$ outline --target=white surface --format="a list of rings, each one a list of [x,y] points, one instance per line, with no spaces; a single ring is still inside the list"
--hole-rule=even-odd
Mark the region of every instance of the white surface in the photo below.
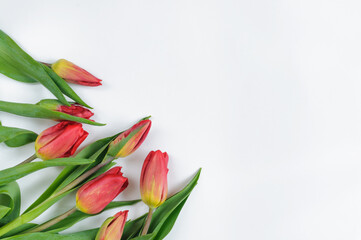
[[[245,239],[249,240],[360,239],[361,235],[361,149],[361,115],[360,111],[361,95],[361,31],[359,26],[361,5],[359,1],[280,1],[195,0],[191,1],[106,1],[30,1],[2,0],[0,10],[0,27],[11,36],[36,59],[51,62],[61,58],[71,60],[104,80],[102,88],[73,87],[95,109],[95,120],[109,124],[104,128],[84,126],[90,133],[87,143],[126,128],[145,115],[152,114],[153,127],[148,138],[140,150],[130,157],[119,161],[131,182],[130,187],[118,199],[131,199],[139,197],[138,180],[143,159],[150,150],[159,149],[170,153],[169,174],[170,193],[178,191],[199,167],[204,167],[199,184],[190,197],[172,231],[166,239]],[[0,100],[34,103],[51,95],[43,86],[20,83],[0,76]],[[20,180],[25,208],[37,197],[61,169],[45,169]],[[11,167],[33,152],[31,145],[17,150],[0,145],[1,167]],[[44,120],[31,120],[0,113],[3,124],[31,129],[38,132],[54,123]],[[98,226],[112,211],[77,225],[67,232],[76,231]],[[71,207],[74,200],[70,198],[50,209],[37,222]],[[130,214],[133,219],[147,209],[140,203]]]

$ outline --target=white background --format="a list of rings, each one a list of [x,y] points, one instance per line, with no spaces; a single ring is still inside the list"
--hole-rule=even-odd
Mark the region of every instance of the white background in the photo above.
[[[169,153],[169,184],[170,194],[180,190],[199,168],[204,168],[199,183],[183,209],[175,226],[166,239],[245,239],[250,240],[361,239],[361,115],[360,111],[361,95],[361,5],[359,1],[344,0],[248,1],[241,0],[123,1],[39,1],[1,0],[0,5],[0,28],[6,32],[37,60],[52,62],[64,57],[83,67],[103,80],[103,86],[94,88],[71,85],[95,110],[94,120],[108,123],[104,128],[84,126],[90,134],[84,145],[129,127],[139,119],[149,114],[153,116],[153,126],[146,142],[135,154],[118,162],[131,182],[129,187],[117,200],[139,198],[139,176],[142,163],[149,150],[160,149]],[[0,76],[0,100],[34,103],[52,96],[42,85],[25,84]],[[55,177],[61,168],[49,168],[19,180],[23,194],[23,210],[42,192]],[[0,119],[4,125],[26,128],[39,132],[55,123],[47,120],[27,119],[0,112]],[[12,149],[0,144],[0,159],[2,168],[13,166],[33,153],[33,144],[17,149]],[[35,222],[40,222],[73,206],[75,198],[69,197],[50,209]],[[83,222],[65,232],[72,232],[98,226],[103,220],[119,210],[114,210]],[[130,217],[135,218],[147,210],[141,203],[131,208]]]

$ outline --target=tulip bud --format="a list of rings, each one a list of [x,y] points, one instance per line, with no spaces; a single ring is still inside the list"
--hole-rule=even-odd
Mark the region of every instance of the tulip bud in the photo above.
[[[121,171],[121,167],[114,167],[96,178],[88,182],[81,187],[78,191],[76,195],[76,205],[79,210],[85,213],[90,214],[96,214],[100,212],[116,197],[128,186],[128,178],[124,177]]]
[[[108,153],[109,155],[117,158],[120,157],[125,157],[129,155],[134,152],[137,148],[139,148],[147,136],[151,126],[151,120],[147,119],[148,120],[143,120],[139,122],[129,129],[121,133],[114,141],[110,143]]]
[[[51,65],[52,70],[67,82],[81,85],[90,86],[97,86],[102,85],[101,80],[97,78],[85,70],[79,67],[71,62],[64,59],[61,59]]]
[[[35,149],[37,157],[46,160],[57,158],[68,157],[74,154],[79,146],[85,139],[88,135],[88,132],[84,131],[82,127],[82,124],[68,121],[63,121],[54,126],[47,129],[41,133],[40,133],[35,142]]]
[[[61,112],[74,116],[83,118],[88,119],[94,115],[94,113],[78,104],[74,103],[73,103],[69,106],[63,105],[60,101],[51,99],[44,99],[36,104],[40,106],[50,110]]]
[[[167,178],[168,168],[167,168],[169,156],[166,152],[163,153],[159,150],[155,151],[151,151],[146,158],[143,165],[141,173],[140,184],[140,188],[142,201],[146,204],[152,209],[159,207],[166,199],[168,190],[167,182]]]
[[[128,210],[127,210],[122,212],[122,211],[117,213],[117,214],[112,217],[108,218],[102,225],[99,230],[96,236],[95,240],[121,240],[121,239],[126,221],[127,220]]]

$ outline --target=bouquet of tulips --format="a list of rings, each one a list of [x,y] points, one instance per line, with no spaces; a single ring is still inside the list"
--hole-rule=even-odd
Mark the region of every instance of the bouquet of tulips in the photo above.
[[[159,150],[150,152],[144,161],[140,178],[140,199],[129,201],[112,201],[128,187],[128,179],[122,174],[121,167],[115,166],[117,158],[125,158],[138,149],[146,139],[152,124],[150,117],[145,117],[126,130],[96,141],[76,152],[78,148],[89,134],[83,129],[82,124],[87,124],[99,126],[105,125],[90,119],[93,115],[88,106],[72,89],[68,83],[95,86],[101,85],[101,80],[67,60],[60,60],[52,64],[36,61],[19,47],[10,37],[0,30],[0,72],[10,78],[26,83],[40,83],[52,93],[56,99],[45,99],[35,104],[0,101],[0,111],[27,117],[52,119],[59,123],[38,134],[29,130],[0,125],[0,142],[14,148],[35,142],[35,153],[17,165],[0,171],[0,239],[33,240],[51,239],[78,240],[104,239],[111,240],[159,240],[164,238],[171,230],[181,210],[198,181],[200,169],[185,188],[169,198],[168,194],[167,176],[168,170],[168,154]],[[37,200],[21,213],[20,189],[16,180],[41,169],[54,166],[63,166],[62,171]],[[134,219],[128,219],[128,210],[121,211],[105,220],[98,228],[70,234],[61,234],[60,232],[85,219],[111,209],[132,205],[142,201],[149,207],[149,212]],[[76,193],[73,208],[40,224],[30,223],[63,197],[71,197],[70,193]],[[69,102],[65,96],[69,97],[75,102]]]

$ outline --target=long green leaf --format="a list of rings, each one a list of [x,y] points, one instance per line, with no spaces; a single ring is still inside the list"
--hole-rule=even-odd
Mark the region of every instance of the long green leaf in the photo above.
[[[71,158],[61,158],[44,161],[37,162],[33,162],[13,167],[0,171],[0,185],[3,185],[25,176],[31,173],[47,167],[58,166],[68,166],[77,165],[88,164],[92,162],[92,160],[83,158],[69,157]]]
[[[19,47],[10,37],[0,30],[0,72],[9,77],[20,81],[27,82],[38,81],[57,97],[57,99],[66,105],[70,105],[69,104],[58,87],[45,71],[40,63],[36,61]]]
[[[178,206],[177,206],[167,218],[158,230],[156,235],[154,238],[154,240],[159,240],[164,239],[171,230],[173,227],[177,219],[179,214],[182,209],[188,198],[187,196]]]
[[[9,237],[20,234],[20,233],[30,229],[38,225],[39,224],[31,223],[26,223],[16,228],[11,231],[10,231],[2,236],[4,238]]]
[[[89,230],[71,234],[63,235],[51,233],[46,233],[42,232],[38,233],[32,233],[14,236],[12,237],[5,238],[2,240],[94,240],[96,236],[98,229],[92,229],[94,230]]]
[[[189,196],[191,192],[197,184],[199,177],[200,177],[201,169],[199,169],[194,177],[186,187],[182,190],[168,199],[167,198],[166,202],[156,209],[156,210],[153,215],[149,230],[149,232],[151,232],[155,231],[158,226],[159,228],[159,225],[164,219],[171,212],[185,199]]]
[[[31,142],[35,141],[36,137],[37,139],[37,134],[31,131],[23,129],[2,126],[0,121],[0,143],[3,142],[8,146],[11,147],[17,147],[22,146]]]
[[[17,217],[19,216],[20,210],[21,196],[19,187],[17,183],[15,182],[11,182],[5,185],[1,186],[0,187],[0,206],[4,208],[9,208],[9,210],[5,215],[0,218],[0,226],[1,226],[11,221]]]
[[[0,111],[2,111],[26,117],[39,118],[51,119],[56,120],[66,120],[83,123],[98,126],[102,126],[106,124],[104,124],[95,122],[88,119],[77,117],[64,113],[50,110],[36,104],[15,103],[13,102],[0,101]]]

